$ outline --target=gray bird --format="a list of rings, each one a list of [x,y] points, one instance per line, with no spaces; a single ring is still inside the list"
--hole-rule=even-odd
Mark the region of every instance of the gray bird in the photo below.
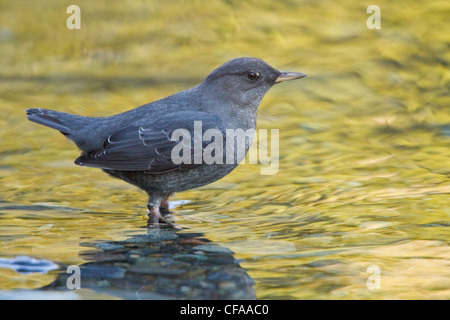
[[[112,176],[123,180],[144,190],[150,196],[147,204],[152,223],[164,222],[173,225],[160,214],[160,206],[168,210],[168,198],[171,194],[208,184],[222,178],[233,170],[248,150],[251,143],[251,137],[245,140],[244,154],[237,154],[236,149],[228,148],[232,161],[218,161],[211,163],[204,160],[198,161],[200,153],[217,140],[203,141],[197,139],[208,130],[213,129],[225,136],[222,140],[225,160],[227,130],[255,130],[258,106],[266,93],[275,83],[305,77],[305,74],[293,72],[280,72],[258,58],[237,58],[227,62],[210,73],[203,82],[191,89],[177,93],[165,98],[116,115],[104,117],[87,117],[39,108],[26,109],[28,120],[57,130],[75,143],[83,153],[74,161],[78,165],[99,168]],[[192,161],[180,161],[172,156],[174,148],[179,145],[181,139],[185,148],[179,155]],[[173,139],[172,134],[178,129],[183,129],[186,141],[180,137]],[[196,131],[196,123],[201,125],[201,132]],[[189,156],[185,155],[185,150],[192,151]]]

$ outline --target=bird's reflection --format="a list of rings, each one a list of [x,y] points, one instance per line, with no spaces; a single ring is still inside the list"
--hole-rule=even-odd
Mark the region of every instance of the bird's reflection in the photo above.
[[[122,241],[101,241],[80,244],[93,249],[85,252],[81,255],[87,262],[79,266],[81,288],[87,288],[97,292],[125,299],[256,299],[253,287],[253,281],[239,264],[233,256],[233,252],[226,248],[215,244],[204,238],[202,234],[183,231],[162,225],[155,225],[149,221],[145,233],[132,236]],[[67,274],[65,265],[55,281],[42,289],[53,290],[68,290],[67,281],[71,274]]]

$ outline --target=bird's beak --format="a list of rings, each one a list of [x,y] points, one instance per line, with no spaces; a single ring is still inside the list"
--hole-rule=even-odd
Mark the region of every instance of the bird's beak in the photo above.
[[[278,77],[275,81],[275,83],[280,83],[278,82],[293,80],[305,77],[308,75],[302,73],[292,72],[281,71],[280,75]]]

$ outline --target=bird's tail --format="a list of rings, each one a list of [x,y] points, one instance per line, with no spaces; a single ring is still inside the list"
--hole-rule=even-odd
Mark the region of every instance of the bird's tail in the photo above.
[[[70,134],[70,129],[64,121],[64,117],[69,114],[45,109],[37,108],[32,108],[26,110],[28,120],[32,121],[45,126],[58,130],[62,133],[66,135]]]

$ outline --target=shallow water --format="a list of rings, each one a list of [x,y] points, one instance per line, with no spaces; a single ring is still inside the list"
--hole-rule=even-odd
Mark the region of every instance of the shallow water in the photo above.
[[[3,115],[0,127],[0,258],[11,259],[20,256],[47,260],[59,265],[61,270],[23,274],[6,267],[0,269],[0,297],[99,298],[139,298],[139,287],[151,291],[147,298],[180,298],[198,291],[185,282],[181,291],[170,291],[179,275],[176,271],[158,288],[147,288],[150,275],[127,277],[143,258],[163,266],[174,253],[198,259],[196,246],[211,243],[227,249],[252,280],[254,293],[260,299],[450,299],[450,249],[449,244],[450,190],[449,33],[445,31],[450,10],[449,1],[377,1],[381,11],[381,30],[368,30],[366,8],[360,2],[348,0],[337,3],[326,1],[247,2],[221,1],[127,2],[77,1],[82,11],[82,30],[66,29],[66,6],[58,1],[20,3],[0,1],[0,106]],[[258,117],[258,128],[279,129],[279,171],[274,175],[260,175],[262,165],[242,164],[230,175],[211,185],[175,195],[172,221],[189,229],[176,232],[182,239],[201,235],[201,239],[184,244],[164,242],[164,250],[142,251],[127,246],[106,264],[111,267],[124,269],[121,281],[105,277],[79,289],[52,296],[53,290],[64,290],[58,281],[68,266],[92,264],[93,250],[102,255],[101,243],[121,245],[148,233],[144,193],[97,170],[72,164],[79,153],[74,145],[57,132],[27,121],[23,110],[29,107],[41,107],[90,116],[115,114],[196,85],[210,71],[228,59],[240,56],[258,56],[279,69],[307,73],[307,78],[274,86],[262,101]],[[211,277],[222,290],[231,289],[230,279],[223,275]],[[193,271],[198,277],[209,278],[203,271]]]

